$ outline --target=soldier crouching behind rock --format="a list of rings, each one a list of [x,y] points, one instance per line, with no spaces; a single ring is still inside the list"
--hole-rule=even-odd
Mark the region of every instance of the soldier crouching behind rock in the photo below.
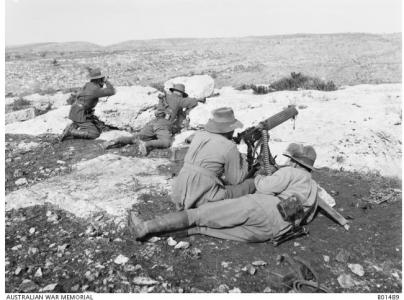
[[[120,137],[111,141],[107,142],[104,146],[106,149],[114,147],[118,147],[123,145],[139,143],[139,150],[141,155],[145,156],[152,150],[156,148],[170,148],[172,141],[172,122],[166,119],[166,114],[164,109],[158,108],[155,112],[155,118],[150,121],[142,128],[140,132],[136,134],[131,137]]]
[[[71,106],[69,114],[69,118],[74,122],[65,128],[62,134],[59,138],[60,142],[69,137],[83,139],[94,139],[99,137],[105,124],[98,119],[94,114],[94,109],[98,102],[99,98],[106,97],[114,95],[116,91],[110,82],[105,77],[98,68],[90,70],[90,82],[86,83],[82,90],[78,93],[75,101]]]

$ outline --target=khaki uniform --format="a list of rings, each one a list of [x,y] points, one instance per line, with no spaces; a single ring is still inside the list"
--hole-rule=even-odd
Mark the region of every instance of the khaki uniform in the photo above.
[[[283,233],[290,227],[290,223],[283,220],[276,206],[280,200],[295,194],[303,203],[306,212],[315,202],[317,195],[317,184],[311,177],[311,173],[301,169],[289,167],[284,167],[279,170],[270,176],[257,176],[255,182],[257,190],[255,194],[246,195],[236,199],[228,199],[221,201],[207,203],[195,209],[191,209],[187,211],[190,224],[198,226],[193,229],[194,233],[198,233],[219,238],[239,241],[256,242],[260,242],[268,240]],[[314,209],[307,221],[311,221],[314,215],[315,211]]]
[[[253,182],[243,181],[248,172],[248,165],[237,149],[236,144],[219,134],[215,134],[204,131],[196,133],[191,143],[184,160],[184,165],[179,174],[173,186],[172,200],[176,204],[178,209],[187,209],[197,207],[207,202],[239,197],[252,192],[251,188]]]
[[[164,99],[160,99],[158,105],[157,109],[163,109],[166,113],[166,118],[171,122],[172,126],[172,132],[173,134],[177,133],[181,131],[182,122],[185,120],[186,116],[184,109],[188,110],[193,108],[198,105],[198,100],[194,98],[187,97],[183,98],[183,97],[176,94],[167,94]]]
[[[88,136],[93,139],[98,138],[100,134],[104,125],[94,114],[94,109],[98,102],[100,97],[111,96],[115,94],[115,90],[111,84],[107,80],[105,88],[101,88],[97,83],[91,82],[86,83],[85,85],[79,93],[75,102],[71,106],[70,112],[68,117],[73,121],[73,126],[80,130],[87,132]]]
[[[171,125],[170,121],[163,118],[156,118],[147,123],[141,130],[139,134],[139,138],[144,141],[146,141],[146,146],[154,148],[169,148],[172,142]]]

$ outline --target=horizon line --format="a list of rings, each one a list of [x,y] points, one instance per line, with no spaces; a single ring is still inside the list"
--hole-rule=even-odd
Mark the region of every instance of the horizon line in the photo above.
[[[103,45],[94,42],[84,41],[78,41],[76,40],[72,41],[54,42],[50,41],[44,42],[38,42],[15,44],[7,45],[5,41],[5,48],[19,47],[32,45],[51,44],[76,43],[88,43],[93,44],[97,46],[104,47],[108,47],[119,44],[132,41],[150,41],[165,40],[184,39],[182,40],[191,39],[196,39],[194,40],[203,39],[231,39],[257,37],[269,37],[286,36],[309,35],[324,35],[355,34],[380,35],[393,34],[402,34],[401,30],[398,32],[386,32],[382,33],[366,32],[343,32],[321,33],[290,33],[282,34],[260,35],[233,36],[211,37],[178,37],[156,38],[130,39],[110,44]]]

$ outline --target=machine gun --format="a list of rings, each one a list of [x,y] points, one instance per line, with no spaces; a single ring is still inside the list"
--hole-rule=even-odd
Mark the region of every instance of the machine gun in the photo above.
[[[253,174],[259,165],[258,158],[258,152],[259,146],[263,165],[267,173],[270,173],[271,167],[279,168],[275,160],[270,151],[268,144],[269,136],[268,131],[290,119],[295,119],[298,113],[297,109],[292,104],[289,107],[261,122],[256,126],[250,127],[243,131],[233,138],[234,142],[238,144],[243,140],[247,146],[247,155],[248,169],[250,174]]]

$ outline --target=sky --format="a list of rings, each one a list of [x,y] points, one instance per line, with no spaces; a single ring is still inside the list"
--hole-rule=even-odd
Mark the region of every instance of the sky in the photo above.
[[[383,33],[401,32],[401,0],[5,0],[5,42],[7,46],[12,45],[46,42],[85,41],[103,45],[108,45],[128,40],[182,37],[228,37],[307,33],[331,33],[350,32]]]

